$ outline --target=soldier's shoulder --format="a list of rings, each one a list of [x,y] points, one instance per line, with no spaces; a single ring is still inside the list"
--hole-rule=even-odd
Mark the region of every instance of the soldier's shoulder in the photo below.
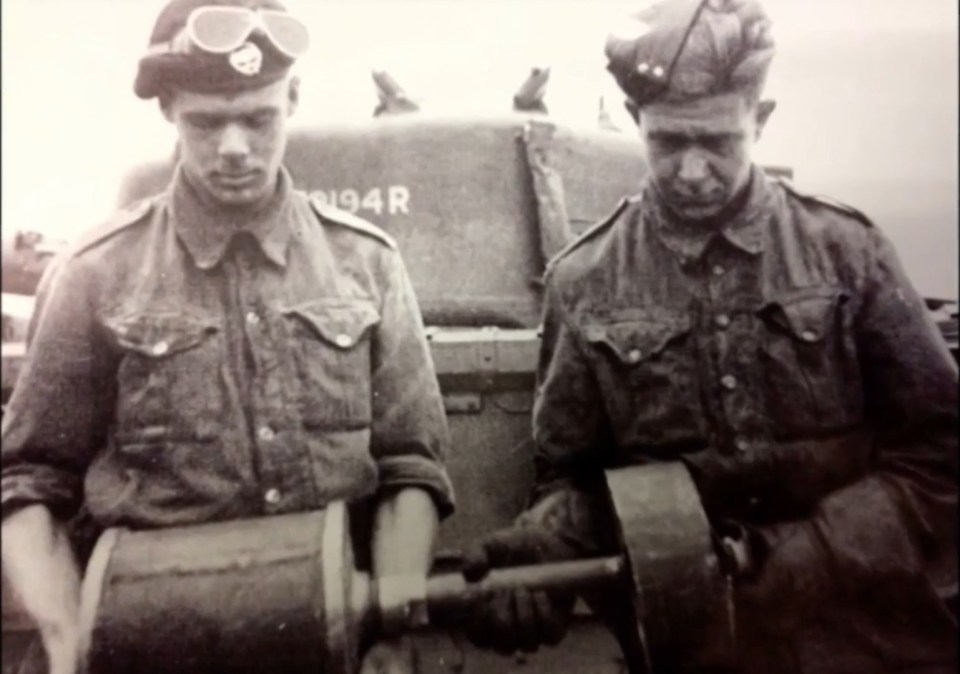
[[[150,215],[156,207],[158,196],[152,196],[134,202],[115,211],[103,222],[79,235],[65,250],[65,258],[70,259],[81,256],[97,249],[127,230],[147,222]]]
[[[375,225],[357,216],[327,204],[319,193],[313,193],[308,196],[310,205],[322,224],[337,227],[376,242],[391,250],[396,250],[397,246],[392,237]]]
[[[860,225],[873,228],[874,224],[869,217],[859,210],[845,203],[824,195],[810,193],[799,188],[789,179],[782,177],[772,179],[775,183],[781,186],[788,199],[796,201],[804,205],[808,210],[834,216],[841,220],[854,221]]]
[[[601,244],[610,234],[615,224],[623,218],[626,213],[638,205],[640,201],[640,195],[623,198],[611,213],[587,229],[569,243],[548,262],[545,272],[545,278],[552,276],[561,268],[571,268],[577,266],[578,260],[590,251],[594,247]]]

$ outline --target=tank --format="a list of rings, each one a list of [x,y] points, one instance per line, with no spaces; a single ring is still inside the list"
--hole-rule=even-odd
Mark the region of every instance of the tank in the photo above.
[[[403,107],[404,114],[383,114],[365,122],[340,126],[309,124],[292,132],[285,161],[296,185],[383,228],[397,241],[420,301],[453,438],[448,467],[458,495],[459,511],[440,527],[436,567],[456,567],[459,551],[481,535],[510,523],[523,507],[533,478],[530,420],[544,269],[548,260],[578,234],[614,210],[621,198],[636,192],[645,172],[638,140],[601,121],[597,128],[572,128],[553,121],[540,105],[537,112],[521,111],[489,117],[433,116]],[[585,607],[579,607],[570,634],[561,645],[509,658],[475,649],[458,634],[431,629],[416,635],[423,674],[497,671],[508,673],[586,672],[615,674],[626,670],[616,642]],[[18,305],[4,302],[4,401],[14,383],[30,301],[22,295]],[[119,206],[161,190],[171,177],[174,159],[133,167],[120,190]],[[957,351],[957,302],[937,298],[928,302],[955,355]],[[29,629],[4,594],[4,632]],[[789,167],[764,167],[772,175],[790,177]],[[8,336],[8,308],[16,313]],[[4,648],[4,673],[8,670],[8,649]],[[377,110],[390,110],[388,99]]]

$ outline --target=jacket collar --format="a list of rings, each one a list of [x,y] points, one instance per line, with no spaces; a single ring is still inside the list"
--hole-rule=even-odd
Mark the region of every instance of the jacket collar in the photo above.
[[[291,179],[286,169],[281,167],[274,196],[267,205],[253,213],[234,214],[204,203],[186,178],[182,167],[178,167],[172,185],[171,210],[176,233],[187,249],[197,266],[202,269],[211,269],[220,262],[233,238],[238,232],[249,232],[257,242],[262,252],[272,262],[282,267],[286,267],[287,251],[291,235],[288,212],[291,207]]]
[[[668,209],[651,183],[647,183],[642,202],[648,215],[652,216],[654,231],[664,245],[687,263],[700,258],[714,239],[720,236],[734,246],[751,255],[759,254],[764,249],[765,229],[771,211],[769,207],[771,196],[769,183],[761,168],[753,167],[749,184],[747,200],[737,213],[726,221],[721,229],[709,229],[680,221]]]

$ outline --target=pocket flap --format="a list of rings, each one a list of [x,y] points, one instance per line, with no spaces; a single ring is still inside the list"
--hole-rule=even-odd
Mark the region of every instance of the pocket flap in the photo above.
[[[105,323],[120,347],[151,358],[163,358],[197,346],[209,335],[215,333],[219,327],[217,321],[170,313],[139,313],[108,318]]]
[[[690,320],[688,316],[677,316],[673,317],[659,317],[655,319],[606,322],[587,320],[584,325],[584,335],[587,341],[608,349],[622,362],[629,365],[637,364],[657,355],[672,341],[688,333],[690,329]]]
[[[846,297],[838,288],[821,287],[819,288],[807,288],[778,295],[774,297],[763,307],[762,312],[770,321],[786,331],[800,341],[812,343],[821,341],[832,329],[838,304]]]
[[[368,300],[329,298],[315,300],[283,308],[284,315],[293,316],[302,321],[321,339],[341,349],[350,349],[361,341],[366,331],[380,322],[380,316],[373,302]]]

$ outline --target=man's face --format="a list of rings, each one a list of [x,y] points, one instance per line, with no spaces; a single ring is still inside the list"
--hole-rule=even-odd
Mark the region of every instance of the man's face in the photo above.
[[[652,104],[641,108],[639,120],[640,130],[653,183],[668,207],[679,217],[688,221],[702,221],[715,216],[738,195],[749,179],[752,147],[773,107],[772,101],[752,105],[741,95],[727,94],[697,99],[689,102]]]
[[[177,90],[164,109],[165,116],[177,126],[182,166],[191,184],[219,205],[232,207],[261,205],[272,196],[286,144],[286,120],[294,112],[298,98],[298,81],[292,77],[260,89],[232,94],[205,94]]]

